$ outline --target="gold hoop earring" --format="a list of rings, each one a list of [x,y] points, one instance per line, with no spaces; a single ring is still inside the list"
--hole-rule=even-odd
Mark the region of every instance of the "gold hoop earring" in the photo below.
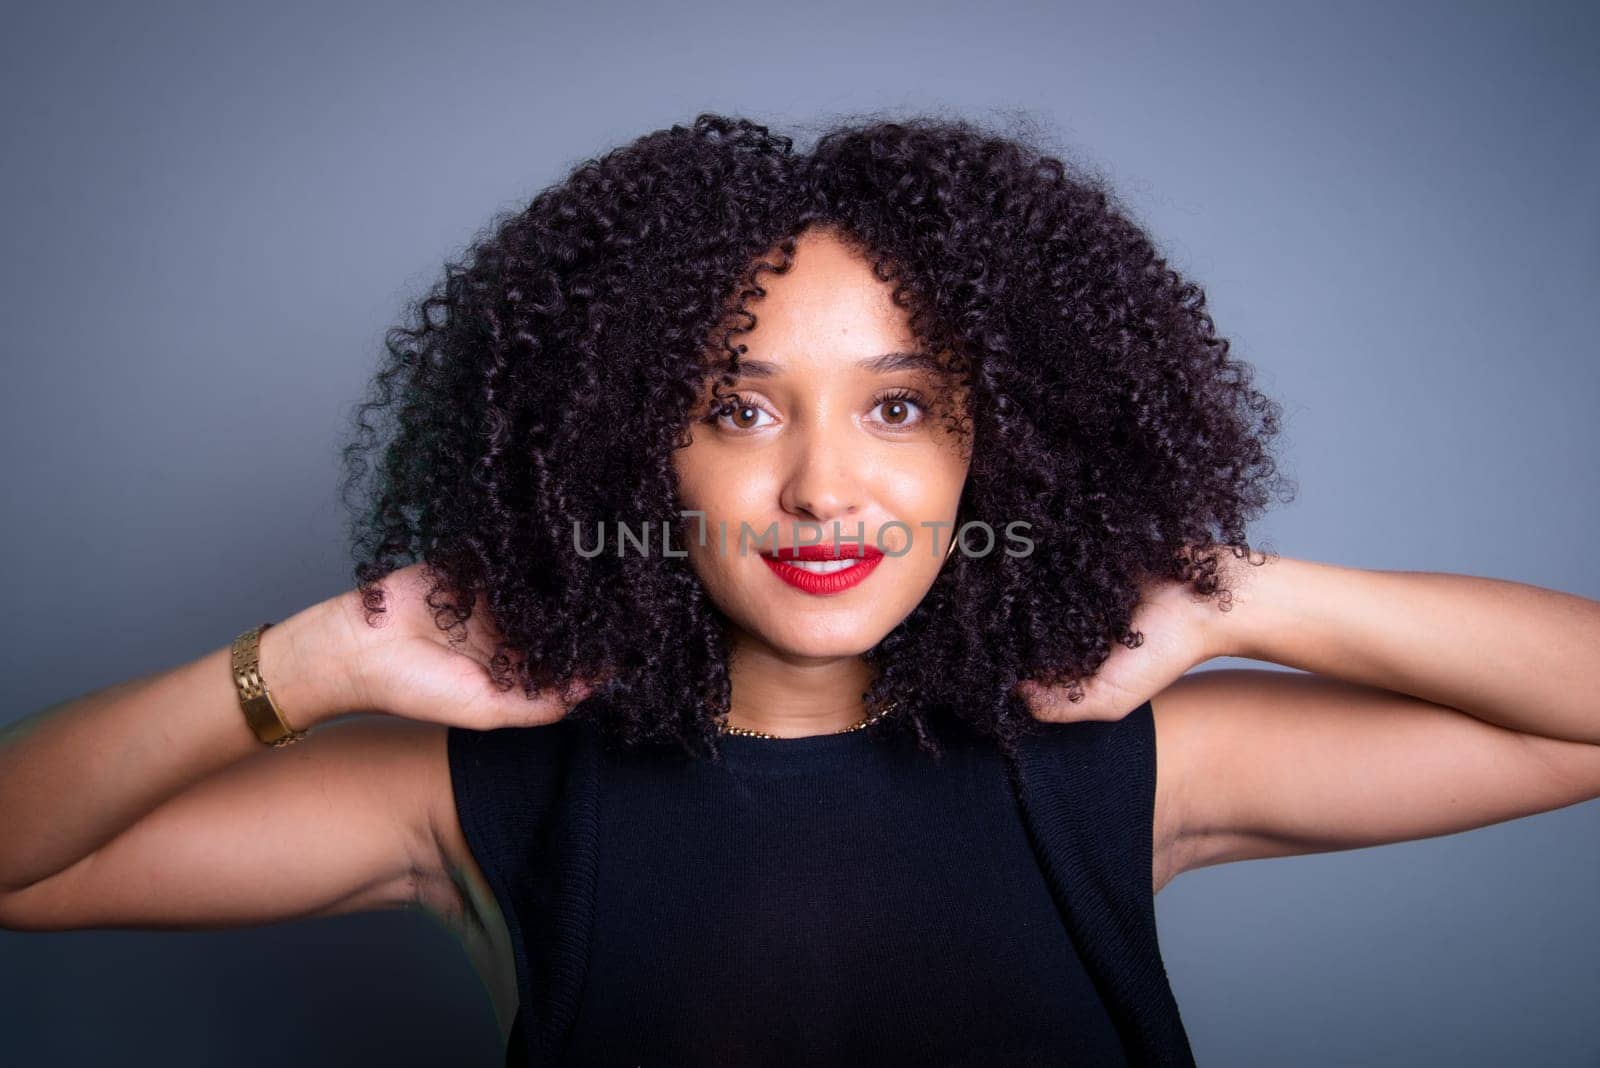
[[[944,562],[948,561],[955,550],[958,540],[959,526],[953,526],[951,540],[944,558]]]

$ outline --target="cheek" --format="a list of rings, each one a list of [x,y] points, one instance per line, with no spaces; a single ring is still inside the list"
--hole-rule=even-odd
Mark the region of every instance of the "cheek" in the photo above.
[[[756,505],[762,492],[759,479],[752,477],[750,470],[732,469],[721,472],[714,470],[695,470],[680,477],[678,498],[680,507],[704,512],[705,522],[714,522],[718,519],[727,519],[737,523],[738,518],[764,513],[767,509],[758,509]]]
[[[926,518],[944,518],[955,509],[965,482],[965,471],[959,466],[946,463],[930,462],[919,467],[897,471],[887,488],[896,511]]]
[[[678,479],[678,508],[702,514],[677,517],[682,545],[689,553],[689,562],[708,586],[719,586],[719,575],[725,574],[738,565],[738,540],[741,522],[770,513],[770,507],[762,504],[774,492],[748,463],[716,464],[703,455],[686,457],[674,463]]]
[[[708,458],[703,450],[692,445],[674,454],[673,465],[676,481],[678,507],[686,509],[705,509],[707,505],[707,490],[715,488],[717,481],[709,469]]]

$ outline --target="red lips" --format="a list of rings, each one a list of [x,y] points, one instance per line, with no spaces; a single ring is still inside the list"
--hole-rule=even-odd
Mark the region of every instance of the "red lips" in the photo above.
[[[808,594],[822,596],[836,594],[853,587],[865,580],[883,559],[883,553],[872,546],[852,543],[847,544],[782,547],[769,554],[762,554],[761,558],[777,577],[792,587]],[[805,561],[854,560],[849,566],[824,574],[819,574],[784,561]]]

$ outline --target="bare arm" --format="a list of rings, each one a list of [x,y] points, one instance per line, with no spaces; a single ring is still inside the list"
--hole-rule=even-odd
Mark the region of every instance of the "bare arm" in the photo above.
[[[1237,583],[1231,611],[1206,613],[1209,654],[1247,657],[1408,695],[1514,731],[1577,742],[1600,744],[1600,602],[1565,592],[1507,580],[1450,573],[1364,569],[1289,558],[1271,558],[1263,566],[1248,566],[1228,557],[1230,573]]]
[[[29,930],[107,927],[185,928],[247,925],[357,910],[419,905],[437,914],[464,939],[495,989],[504,988],[509,948],[486,883],[462,836],[454,805],[445,745],[449,726],[478,730],[553,722],[590,691],[592,680],[575,680],[563,691],[502,690],[485,668],[502,638],[487,609],[473,612],[464,634],[440,630],[426,565],[413,564],[383,579],[385,611],[377,622],[368,619],[356,589],[313,606],[263,632],[260,667],[291,726],[311,731],[304,741],[279,749],[263,746],[249,729],[235,695],[226,646],[178,668],[135,679],[34,714],[0,736],[0,740],[0,926]],[[328,724],[347,712],[381,713]]]
[[[129,680],[27,716],[0,733],[0,809],[9,815],[0,829],[0,890],[17,890],[61,871],[92,853],[160,804],[213,773],[264,749],[245,722],[232,682],[227,645],[189,663]],[[261,637],[260,666],[291,726],[306,730],[355,706],[342,684],[333,600],[312,606],[266,630]],[[290,747],[268,755],[284,756]]]
[[[1228,862],[1350,849],[1455,833],[1600,798],[1600,746],[1516,731],[1405,694],[1309,673],[1245,669],[1214,669],[1186,674],[1150,700],[1157,732],[1158,769],[1156,890],[1187,870]]]
[[[356,735],[340,732],[339,741],[323,741],[320,729],[296,745],[271,750],[256,739],[242,715],[232,681],[226,645],[179,667],[126,681],[33,714],[9,726],[0,737],[0,810],[8,815],[0,827],[0,924],[25,925],[39,920],[43,904],[65,909],[64,886],[87,886],[86,875],[148,842],[181,857],[185,849],[218,844],[201,823],[180,840],[160,841],[166,832],[217,806],[212,831],[230,821],[264,843],[283,840],[289,828],[268,805],[290,805],[294,780],[327,784],[328,760],[335,750],[347,749]],[[341,616],[345,602],[336,598],[310,607],[262,633],[261,668],[292,727],[309,730],[358,706],[345,663],[349,622]],[[276,788],[279,796],[250,798],[251,790]],[[122,836],[148,818],[151,822],[137,838]],[[139,877],[117,881],[117,890],[140,886]],[[54,919],[67,924],[81,917],[59,910]],[[142,872],[151,890],[165,877]],[[108,898],[105,917],[117,910]]]
[[[88,928],[197,929],[256,925],[288,919],[421,905],[425,891],[432,907],[458,928],[462,921],[460,899],[442,899],[447,886],[429,876],[441,870],[429,826],[431,801],[426,791],[442,764],[443,726],[380,716],[362,716],[327,725],[283,751],[259,750],[167,800],[103,846],[62,871],[0,899],[0,923],[20,930],[63,930]]]
[[[1278,663],[1301,671],[1214,670],[1185,674],[1153,697],[1159,748],[1157,841],[1170,846],[1169,874],[1224,861],[1357,847],[1453,833],[1600,797],[1600,602],[1504,580],[1441,573],[1373,571],[1277,558],[1262,566],[1235,565],[1238,594],[1229,613],[1205,612],[1208,655],[1237,655]]]

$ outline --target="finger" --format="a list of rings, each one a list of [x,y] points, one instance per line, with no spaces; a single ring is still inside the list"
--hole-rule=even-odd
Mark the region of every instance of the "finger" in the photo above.
[[[514,720],[539,723],[551,722],[563,717],[593,694],[600,687],[597,682],[579,678],[566,680],[565,685],[539,689],[527,695],[519,687],[503,693],[497,691],[497,712]]]
[[[1046,686],[1031,680],[1025,680],[1017,685],[1016,691],[1035,718],[1049,722],[1066,722],[1116,719],[1127,713],[1118,709],[1091,687],[1066,685]]]
[[[507,726],[523,726],[549,723],[560,719],[569,711],[570,703],[562,700],[559,694],[550,690],[538,690],[529,695],[517,686],[504,692],[485,680],[484,686],[466,701],[465,714],[470,724],[481,730]]]

